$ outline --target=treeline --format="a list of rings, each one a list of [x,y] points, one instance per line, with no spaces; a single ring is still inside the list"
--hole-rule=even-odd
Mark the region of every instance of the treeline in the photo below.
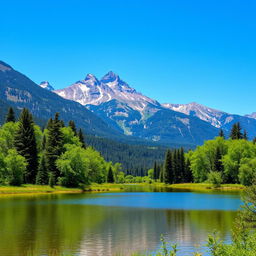
[[[121,180],[124,175],[120,170],[120,163],[113,164],[104,160],[100,153],[92,148],[86,146],[81,129],[77,130],[75,123],[71,120],[67,127],[56,112],[54,119],[50,118],[45,129],[41,130],[39,126],[34,123],[32,114],[27,109],[23,109],[18,120],[16,122],[14,110],[10,108],[7,115],[5,124],[0,129],[0,184],[19,185],[24,183],[45,185],[46,184],[53,186],[57,184],[69,187],[76,187],[83,186],[92,182],[100,183],[117,181],[120,176]]]
[[[107,161],[118,162],[122,164],[122,170],[126,175],[140,176],[142,177],[147,175],[148,170],[153,167],[155,161],[161,163],[159,162],[163,162],[165,154],[166,148],[159,146],[137,145],[127,144],[114,141],[110,139],[96,137],[94,136],[89,135],[85,136],[87,144],[98,150]]]
[[[203,146],[199,146],[193,151],[191,150],[184,154],[183,149],[176,150],[172,151],[168,150],[166,154],[164,165],[159,177],[160,181],[170,184],[188,182],[197,182],[195,183],[206,182],[212,183],[217,186],[223,183],[239,183],[245,185],[251,185],[255,181],[256,175],[256,139],[248,142],[246,130],[242,131],[240,124],[236,122],[233,126],[228,139],[226,139],[222,130],[220,130],[219,136],[212,140],[206,141]]]

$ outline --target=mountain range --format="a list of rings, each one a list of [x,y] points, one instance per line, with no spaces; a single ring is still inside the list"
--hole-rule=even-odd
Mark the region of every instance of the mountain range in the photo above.
[[[149,141],[155,141],[161,144],[167,144],[174,143],[195,145],[202,144],[204,140],[210,139],[216,136],[220,128],[228,135],[234,123],[240,122],[242,127],[246,130],[250,138],[254,137],[256,133],[256,114],[243,116],[231,114],[202,105],[194,102],[187,104],[177,104],[167,103],[163,104],[140,93],[130,86],[114,73],[111,71],[99,80],[94,75],[89,74],[82,80],[78,81],[66,88],[53,91],[63,98],[78,102],[94,113],[116,130],[130,136],[134,136],[145,139]]]
[[[214,138],[222,127],[227,136],[233,124],[240,121],[242,127],[246,129],[250,138],[254,137],[256,128],[256,113],[244,116],[230,114],[223,111],[216,110],[196,103],[184,104],[174,104],[170,103],[162,104],[157,101],[138,92],[116,74],[112,72],[108,73],[100,79],[91,74],[64,89],[58,90],[54,90],[53,86],[47,81],[37,84],[27,77],[14,69],[9,65],[0,60],[0,103],[1,109],[0,116],[0,121],[3,121],[3,113],[9,106],[13,106],[18,111],[25,107],[30,109],[36,119],[41,120],[45,124],[47,119],[55,114],[55,112],[59,112],[62,118],[66,123],[70,120],[74,120],[79,128],[80,127],[88,134],[101,137],[110,138],[117,141],[141,144],[150,143],[154,145],[176,146],[193,147],[197,145],[202,144],[205,140]]]

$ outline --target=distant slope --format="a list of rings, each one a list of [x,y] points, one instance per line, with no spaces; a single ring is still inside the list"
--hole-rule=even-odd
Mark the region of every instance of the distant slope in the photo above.
[[[197,117],[200,119],[209,123],[213,126],[217,128],[222,128],[227,135],[228,135],[234,123],[240,122],[242,128],[246,130],[251,140],[256,134],[256,121],[255,119],[256,115],[252,114],[251,115],[243,116],[231,114],[218,110],[193,102],[188,104],[163,104],[161,105],[169,109],[183,113],[187,115]]]
[[[131,138],[136,137],[147,140],[149,142],[156,142],[160,144],[169,145],[179,144],[185,146],[193,146],[204,143],[204,140],[212,138],[218,134],[217,128],[208,123],[203,121],[196,117],[191,116],[187,116],[176,111],[168,110],[158,102],[138,92],[121,79],[119,76],[110,71],[100,81],[93,74],[88,74],[85,79],[77,82],[67,88],[54,91],[59,95],[65,98],[79,102],[96,114],[112,127],[118,131],[130,136]]]
[[[10,66],[4,62],[0,62],[0,100],[5,104],[14,106],[19,109],[26,107],[36,116],[46,120],[50,117],[54,115],[55,112],[59,112],[62,118],[66,123],[70,120],[75,120],[77,126],[83,128],[87,133],[107,137],[117,137],[122,136],[119,132],[113,129],[98,117],[78,103],[64,99],[56,94],[42,88],[29,79],[29,78],[15,70]]]

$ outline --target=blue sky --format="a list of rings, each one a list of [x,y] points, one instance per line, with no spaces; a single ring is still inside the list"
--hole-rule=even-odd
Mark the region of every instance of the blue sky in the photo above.
[[[110,70],[119,74],[121,78],[139,91],[161,102],[180,103],[196,102],[232,113],[244,114],[256,111],[256,6],[255,1],[227,1],[211,0],[207,1],[157,0],[131,0],[127,1],[115,0],[104,1],[96,0],[89,1],[83,0],[54,0],[20,1],[9,0],[1,1],[0,10],[1,21],[0,26],[0,58],[38,83],[43,80],[48,80],[56,88],[63,88],[84,77],[88,73],[92,73],[100,78]]]

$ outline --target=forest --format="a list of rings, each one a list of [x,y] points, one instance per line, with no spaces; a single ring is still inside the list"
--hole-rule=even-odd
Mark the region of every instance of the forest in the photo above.
[[[16,120],[14,110],[10,108],[7,115],[5,124],[0,129],[0,182],[1,184],[18,186],[22,184],[33,184],[44,185],[48,184],[52,187],[57,184],[68,187],[82,187],[93,182],[97,183],[112,182],[119,177],[123,179],[124,173],[120,171],[120,163],[113,164],[104,160],[100,153],[91,147],[86,146],[83,133],[81,129],[77,130],[74,122],[71,120],[66,128],[64,123],[60,118],[57,112],[54,118],[50,118],[45,129],[41,130],[39,126],[34,123],[32,115],[28,109],[23,109],[17,121]]]

